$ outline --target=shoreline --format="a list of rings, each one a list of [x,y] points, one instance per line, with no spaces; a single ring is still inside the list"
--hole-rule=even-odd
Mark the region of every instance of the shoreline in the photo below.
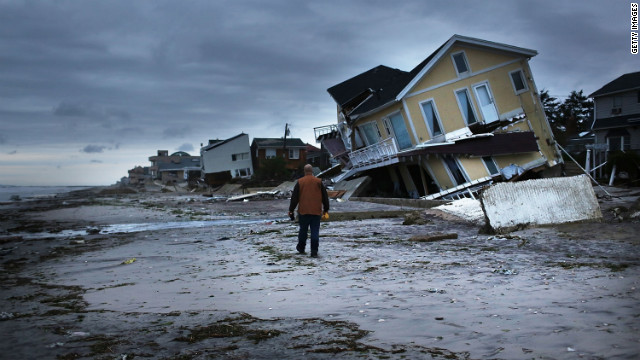
[[[354,201],[332,202],[331,222],[322,222],[319,259],[295,254],[296,225],[286,220],[112,233],[99,232],[104,225],[209,221],[226,219],[286,218],[288,199],[218,203],[198,194],[144,193],[110,195],[94,189],[54,198],[1,206],[0,259],[3,263],[0,325],[10,334],[1,341],[8,354],[16,357],[61,358],[149,357],[162,359],[177,358],[354,358],[358,357],[462,359],[470,358],[593,357],[623,357],[636,355],[640,342],[635,335],[640,324],[636,309],[640,308],[640,261],[637,257],[639,222],[629,219],[620,222],[612,210],[638,202],[633,190],[613,199],[601,199],[604,222],[529,229],[493,236],[479,234],[477,225],[436,211]],[[58,234],[68,229],[80,231],[73,235],[27,239],[19,237],[17,229]],[[422,223],[404,226],[402,213],[417,213]]]

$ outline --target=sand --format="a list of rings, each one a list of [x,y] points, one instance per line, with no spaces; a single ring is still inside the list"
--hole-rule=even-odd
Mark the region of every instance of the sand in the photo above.
[[[636,218],[619,216],[638,199],[634,192],[622,189],[612,198],[600,198],[604,222],[526,229],[503,235],[480,234],[477,215],[465,220],[454,209],[475,209],[467,204],[430,211],[354,201],[332,202],[331,221],[322,223],[319,258],[296,254],[297,225],[286,220],[288,199],[225,203],[201,196],[147,193],[100,196],[90,191],[56,199],[0,205],[2,261],[0,316],[2,358],[198,359],[339,358],[487,358],[512,359],[635,358],[640,351],[639,224]],[[403,217],[385,217],[419,210],[425,221],[422,225],[403,225]],[[416,235],[455,233],[457,238],[424,243],[410,240]]]

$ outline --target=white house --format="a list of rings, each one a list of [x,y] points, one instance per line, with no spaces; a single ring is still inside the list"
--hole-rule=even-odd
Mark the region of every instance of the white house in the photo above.
[[[251,160],[249,138],[248,134],[242,133],[231,138],[224,140],[209,140],[209,144],[201,148],[200,152],[201,156],[202,172],[206,183],[210,185],[217,185],[222,184],[231,179],[240,177],[249,178],[253,173],[252,158]]]

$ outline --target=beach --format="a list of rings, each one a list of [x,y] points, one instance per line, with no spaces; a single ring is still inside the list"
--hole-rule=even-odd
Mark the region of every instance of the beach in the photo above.
[[[321,224],[319,258],[296,253],[297,224],[287,219],[288,198],[228,202],[200,195],[96,189],[86,189],[51,198],[0,204],[0,240],[2,265],[0,308],[2,359],[95,359],[301,359],[367,358],[376,359],[524,359],[635,358],[640,351],[640,299],[639,218],[631,216],[640,196],[635,189],[607,188],[612,197],[597,191],[604,219],[599,222],[528,228],[501,235],[483,234],[476,218],[446,211],[357,201],[331,201],[330,220]]]

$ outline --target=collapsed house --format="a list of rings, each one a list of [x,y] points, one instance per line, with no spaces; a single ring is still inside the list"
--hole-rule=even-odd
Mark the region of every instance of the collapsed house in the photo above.
[[[365,174],[372,176],[376,186],[395,195],[429,199],[452,198],[466,196],[498,179],[513,179],[527,174],[533,177],[557,174],[562,160],[544,112],[528,61],[537,51],[458,35],[454,35],[434,52],[409,72],[380,65],[332,87],[327,90],[337,104],[337,124],[314,128],[316,139],[340,162],[341,172],[331,179],[335,182]]]
[[[210,139],[207,145],[201,147],[200,152],[202,162],[202,166],[201,170],[205,183],[211,186],[217,186],[222,185],[234,178],[250,178],[254,171],[250,151],[249,138],[248,134],[241,133],[233,137],[223,140],[215,139]]]

